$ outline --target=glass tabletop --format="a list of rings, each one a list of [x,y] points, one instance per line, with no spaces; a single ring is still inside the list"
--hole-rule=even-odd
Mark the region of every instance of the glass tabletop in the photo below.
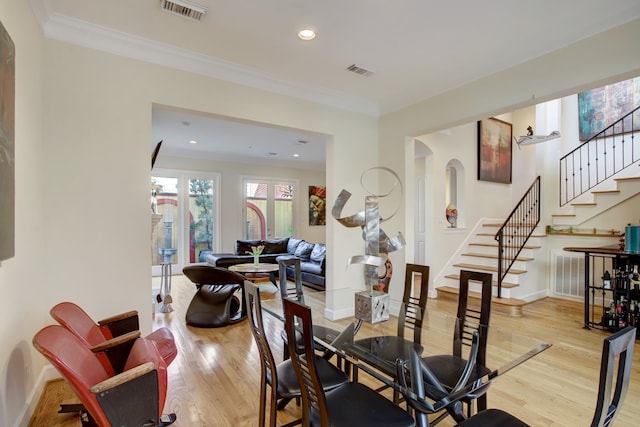
[[[487,374],[451,390],[440,388],[443,397],[434,403],[425,401],[424,390],[409,389],[389,373],[397,372],[398,364],[402,365],[407,377],[412,377],[415,382],[419,377],[430,383],[429,377],[430,371],[419,361],[421,357],[435,355],[452,354],[454,333],[459,320],[454,316],[440,312],[427,310],[423,313],[424,319],[421,332],[421,345],[414,344],[411,340],[397,337],[397,317],[392,315],[389,320],[371,324],[351,317],[337,320],[327,319],[325,315],[325,300],[332,297],[329,292],[306,293],[301,302],[311,308],[314,328],[321,326],[330,331],[314,337],[316,341],[329,350],[382,381],[391,387],[425,404],[435,412],[440,410],[498,377],[550,347],[551,344],[510,331],[492,327],[488,328],[486,355]],[[277,298],[262,301],[262,311],[284,321],[282,300]],[[398,356],[391,361],[388,356],[389,352]],[[431,384],[436,387],[443,387],[438,384]]]

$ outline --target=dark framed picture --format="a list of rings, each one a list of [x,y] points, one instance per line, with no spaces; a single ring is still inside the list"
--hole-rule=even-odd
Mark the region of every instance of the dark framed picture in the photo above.
[[[313,226],[320,225],[326,225],[326,188],[323,186],[309,186],[309,225]]]
[[[478,121],[478,180],[510,184],[512,180],[512,124],[506,122],[495,118],[486,119]]]
[[[15,46],[4,26],[0,22],[0,106],[0,233],[0,261],[13,257],[15,253],[15,152],[14,146],[15,70]]]

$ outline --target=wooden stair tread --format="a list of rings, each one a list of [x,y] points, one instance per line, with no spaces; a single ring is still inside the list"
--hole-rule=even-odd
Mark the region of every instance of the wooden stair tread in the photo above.
[[[496,254],[492,254],[472,253],[463,253],[460,255],[464,256],[468,256],[482,258],[494,259],[498,259],[498,255]],[[520,257],[520,256],[516,258],[519,261],[533,261],[534,259],[535,258],[527,257]],[[502,258],[508,260],[513,260],[513,257],[506,257],[506,256]]]
[[[488,247],[497,248],[499,244],[495,243],[478,243],[472,242],[468,244],[470,245],[468,246],[477,246]],[[527,249],[539,249],[542,247],[538,245],[526,245],[522,248]],[[504,245],[504,247],[511,248],[515,248],[518,246],[512,245]]]
[[[640,177],[622,177],[618,178],[614,178],[614,181],[633,181],[640,180]]]
[[[506,282],[502,282],[502,288],[515,288],[519,286],[520,285],[512,283]],[[448,279],[452,279],[458,281],[460,280],[460,275],[456,274],[451,274],[443,276]],[[497,287],[498,283],[496,279],[492,281],[492,286]]]
[[[523,300],[512,298],[499,298],[496,296],[492,296],[492,302],[498,304],[518,306],[522,306],[528,304]],[[450,293],[458,295],[459,289],[454,287],[446,286],[438,287],[435,289],[437,290]],[[473,291],[469,291],[469,297],[481,299],[481,293]]]
[[[523,308],[527,303],[523,300],[512,298],[499,298],[496,296],[492,296],[492,311],[498,312],[513,317],[523,317]],[[435,288],[438,294],[438,298],[449,300],[455,300],[457,301],[459,293],[458,288],[445,286]],[[480,300],[481,298],[481,294],[477,292],[469,291],[469,298]]]
[[[478,236],[489,236],[494,237],[495,235],[495,233],[484,233],[480,232],[475,234]],[[535,233],[530,236],[530,237],[535,238],[546,237],[546,234],[539,234]]]
[[[461,268],[471,270],[476,270],[493,272],[497,273],[499,268],[495,267],[485,266],[462,263],[458,264],[452,265],[457,268]],[[522,274],[526,273],[526,270],[509,269],[509,274]]]
[[[590,192],[593,194],[616,194],[620,193],[620,190],[594,190]]]
[[[574,217],[577,215],[573,214],[552,214],[552,217]]]

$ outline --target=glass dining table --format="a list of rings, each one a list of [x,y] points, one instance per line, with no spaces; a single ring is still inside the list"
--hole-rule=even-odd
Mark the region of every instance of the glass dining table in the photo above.
[[[363,371],[402,394],[416,409],[416,422],[418,426],[429,426],[427,414],[446,410],[455,417],[465,417],[460,408],[460,399],[488,385],[497,378],[549,348],[551,344],[510,331],[492,327],[488,328],[486,354],[487,374],[480,378],[464,378],[452,389],[445,388],[421,361],[422,357],[452,353],[454,332],[459,320],[454,316],[437,311],[425,310],[420,345],[397,336],[397,318],[393,316],[387,321],[372,324],[351,317],[332,321],[325,316],[325,299],[334,297],[328,292],[307,292],[300,302],[310,307],[314,328],[322,325],[323,335],[313,337],[317,344],[335,354],[349,366]],[[284,322],[283,305],[280,297],[261,301],[263,312]],[[467,373],[473,370],[473,359],[468,357]],[[426,398],[425,386],[431,391],[427,394],[438,399]],[[341,290],[341,296],[348,299],[348,294]],[[395,371],[397,375],[388,375]]]

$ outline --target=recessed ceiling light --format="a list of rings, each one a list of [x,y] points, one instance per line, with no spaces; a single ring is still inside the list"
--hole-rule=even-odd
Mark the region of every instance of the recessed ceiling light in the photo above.
[[[300,155],[296,153],[297,154],[293,154],[293,157],[297,157],[296,158],[300,156]]]
[[[316,36],[316,34],[313,30],[309,29],[304,29],[298,32],[298,37],[302,40],[306,41],[313,40]]]
[[[197,141],[193,140],[190,140],[189,143],[192,144],[197,144]]]

